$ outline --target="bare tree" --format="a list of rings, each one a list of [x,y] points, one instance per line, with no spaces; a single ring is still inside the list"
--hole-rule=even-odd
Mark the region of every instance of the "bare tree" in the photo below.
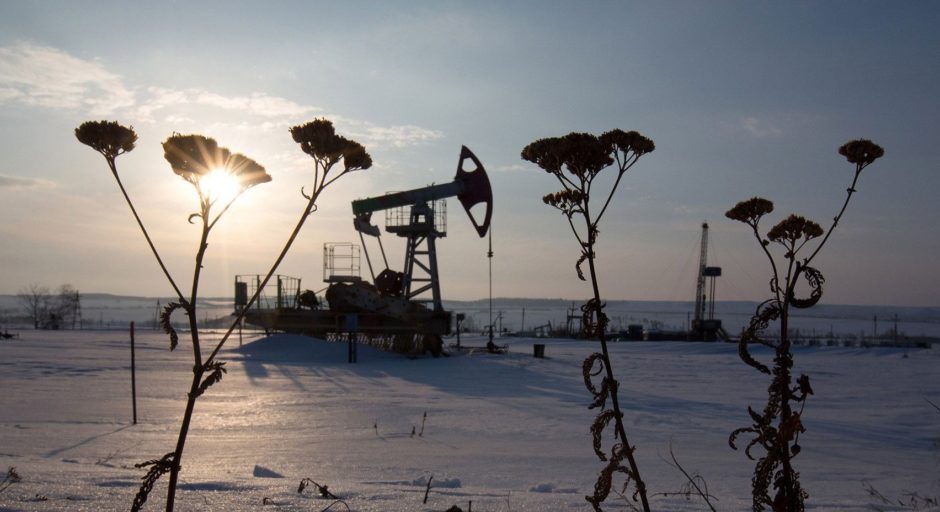
[[[60,286],[58,293],[54,300],[54,305],[53,309],[60,320],[61,328],[69,324],[73,330],[75,328],[79,319],[81,308],[81,299],[79,291],[69,284],[65,284]]]
[[[17,294],[17,299],[26,311],[28,318],[34,323],[34,329],[39,329],[48,313],[52,297],[49,288],[35,283],[33,283],[28,286],[20,290]]]

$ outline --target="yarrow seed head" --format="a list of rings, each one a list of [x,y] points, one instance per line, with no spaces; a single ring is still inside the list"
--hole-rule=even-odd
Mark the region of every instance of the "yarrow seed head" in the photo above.
[[[302,125],[291,127],[290,132],[294,141],[300,144],[303,151],[317,160],[322,160],[325,165],[329,166],[343,158],[346,171],[371,168],[372,164],[372,158],[361,144],[336,134],[332,122],[326,119],[317,119]]]
[[[547,194],[543,198],[543,202],[548,205],[555,207],[560,207],[568,205],[580,205],[584,199],[584,194],[577,190],[564,190],[554,193]]]
[[[802,238],[809,240],[821,236],[824,231],[820,225],[801,216],[791,215],[779,223],[770,230],[767,235],[768,239],[775,242],[784,243],[786,242],[793,243]]]
[[[250,158],[238,153],[231,153],[228,149],[219,146],[215,140],[201,135],[184,135],[174,134],[163,143],[164,157],[170,164],[174,172],[185,180],[197,186],[202,178],[216,170],[221,170],[236,178],[241,189],[244,190],[258,184],[271,181],[271,176],[267,174],[265,168]]]
[[[557,174],[561,172],[563,165],[572,174],[582,180],[590,180],[604,168],[610,166],[613,162],[610,152],[610,147],[593,134],[573,132],[564,136],[537,140],[524,148],[521,154],[522,158],[535,164],[550,173]]]
[[[88,121],[80,125],[75,131],[76,138],[82,143],[91,147],[110,160],[121,154],[128,152],[134,149],[137,140],[137,136],[132,127],[125,127],[114,121]]]
[[[611,151],[621,151],[625,153],[635,153],[638,157],[655,150],[655,145],[653,141],[636,131],[625,132],[619,129],[615,129],[604,133],[600,138],[601,142],[609,146]]]
[[[730,219],[735,220],[754,226],[756,225],[762,216],[772,212],[774,208],[773,203],[769,200],[759,197],[755,197],[748,200],[742,201],[738,203],[731,209],[726,212],[725,216]]]
[[[845,156],[848,162],[856,164],[862,167],[866,166],[884,155],[884,149],[870,140],[864,139],[857,139],[846,143],[839,148],[839,154]]]

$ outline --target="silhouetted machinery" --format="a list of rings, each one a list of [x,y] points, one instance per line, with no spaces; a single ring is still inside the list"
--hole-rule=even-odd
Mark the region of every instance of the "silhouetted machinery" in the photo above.
[[[462,147],[455,178],[450,183],[435,185],[353,201],[354,228],[358,231],[373,283],[366,282],[359,275],[361,261],[359,247],[352,244],[327,243],[324,247],[324,279],[329,285],[324,294],[329,308],[325,310],[313,291],[300,291],[300,280],[277,275],[277,300],[263,301],[245,314],[246,321],[269,330],[304,333],[326,338],[340,337],[350,333],[360,333],[359,338],[399,352],[441,351],[441,336],[451,332],[451,312],[444,310],[441,297],[436,245],[438,239],[446,236],[446,198],[456,197],[465,209],[478,235],[483,238],[488,231],[492,215],[492,189],[484,167],[468,148]],[[385,231],[406,239],[404,265],[401,271],[390,268],[381,239],[381,230],[373,224],[373,216],[381,211],[385,214]],[[245,307],[252,283],[257,289],[257,276],[236,276],[236,307]],[[364,235],[377,239],[384,268],[376,275]],[[477,208],[480,204],[485,207],[481,217]]]
[[[721,267],[707,266],[708,233],[709,225],[703,222],[700,252],[700,263],[697,277],[696,300],[694,315],[690,328],[689,339],[700,341],[715,341],[719,338],[727,340],[728,336],[722,326],[721,320],[714,318],[715,286],[715,278],[721,276]],[[708,291],[706,296],[706,279],[708,283]]]

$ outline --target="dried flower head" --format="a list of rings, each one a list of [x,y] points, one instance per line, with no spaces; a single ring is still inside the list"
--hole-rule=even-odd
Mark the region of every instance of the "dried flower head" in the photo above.
[[[114,121],[89,121],[81,124],[75,131],[75,135],[80,142],[91,147],[111,161],[119,155],[133,150],[138,137],[132,127],[125,127]]]
[[[755,197],[748,200],[742,201],[736,204],[732,209],[728,210],[725,214],[727,218],[745,223],[752,226],[756,226],[762,216],[772,212],[774,208],[773,203],[769,200],[759,197]]]
[[[808,240],[821,236],[824,231],[820,225],[801,216],[791,215],[789,217],[780,222],[769,231],[767,235],[768,239],[775,242],[793,244],[798,240],[804,238]]]
[[[164,155],[175,173],[198,188],[201,180],[214,171],[222,171],[235,178],[242,191],[255,185],[271,181],[271,177],[267,173],[265,168],[250,158],[238,153],[231,153],[228,149],[219,146],[214,139],[198,135],[184,135],[174,134],[163,143]]]
[[[558,192],[548,194],[543,197],[543,202],[566,213],[572,212],[579,208],[583,204],[585,197],[583,193],[577,190],[563,190]]]
[[[572,132],[565,136],[538,140],[525,147],[521,154],[522,158],[534,163],[548,172],[555,174],[560,173],[563,165],[574,175],[583,180],[590,180],[604,168],[611,165],[613,160],[610,155],[610,147],[593,134]]]
[[[372,160],[370,155],[362,145],[353,141],[348,141],[347,147],[344,151],[343,156],[343,160],[345,171],[350,171],[366,169],[372,167]]]
[[[620,151],[624,153],[633,153],[638,157],[655,150],[655,145],[652,140],[635,131],[625,132],[619,129],[614,129],[603,134],[600,138],[601,142],[609,146],[611,151]]]
[[[557,173],[561,171],[561,167],[563,163],[558,153],[554,149],[556,138],[546,138],[537,140],[529,144],[522,151],[521,156],[523,159],[534,163],[544,170],[551,173]]]
[[[308,123],[290,128],[290,132],[294,141],[300,144],[303,151],[314,158],[323,161],[324,165],[330,166],[343,158],[346,171],[371,168],[372,159],[361,144],[336,134],[335,129],[331,121],[324,119],[316,119]]]
[[[839,148],[839,154],[845,156],[848,162],[856,164],[861,168],[866,166],[884,155],[884,149],[870,140],[864,139],[857,139],[846,143]]]

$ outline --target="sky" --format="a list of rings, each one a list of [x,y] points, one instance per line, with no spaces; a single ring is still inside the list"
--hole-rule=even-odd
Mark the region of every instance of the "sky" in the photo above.
[[[863,172],[853,201],[815,264],[826,276],[824,303],[940,306],[938,164],[931,152],[938,140],[940,64],[940,3],[906,2],[592,2],[162,2],[150,5],[122,2],[0,2],[0,293],[13,294],[35,283],[53,288],[68,283],[81,291],[168,297],[172,291],[150,253],[101,155],[76,141],[72,130],[86,120],[112,120],[134,127],[140,137],[135,150],[117,159],[122,179],[177,282],[189,282],[200,231],[186,220],[196,207],[195,193],[163,160],[160,143],[173,133],[200,133],[263,164],[274,180],[245,192],[212,232],[200,291],[205,295],[231,296],[234,275],[263,273],[269,268],[306,203],[299,191],[311,184],[313,163],[290,138],[288,128],[317,118],[331,119],[340,133],[363,144],[374,158],[373,168],[346,176],[329,188],[278,273],[303,278],[303,288],[323,289],[323,243],[359,241],[352,225],[351,200],[453,180],[461,145],[469,147],[485,166],[494,190],[493,260],[456,200],[449,201],[447,237],[437,243],[444,299],[486,298],[491,262],[494,297],[584,298],[592,292],[574,271],[579,249],[563,215],[543,204],[540,197],[560,188],[555,178],[520,158],[521,149],[534,140],[579,132],[599,134],[612,129],[636,130],[654,140],[657,147],[626,174],[601,225],[597,252],[603,297],[628,300],[693,300],[702,222],[710,223],[708,264],[723,267],[716,294],[718,300],[762,300],[768,297],[769,264],[746,227],[723,216],[736,202],[760,195],[776,203],[764,230],[792,212],[809,217],[827,229],[844,200],[854,167],[837,154],[839,145],[866,137],[885,147],[885,156]],[[404,239],[383,235],[392,268],[402,267]]]

